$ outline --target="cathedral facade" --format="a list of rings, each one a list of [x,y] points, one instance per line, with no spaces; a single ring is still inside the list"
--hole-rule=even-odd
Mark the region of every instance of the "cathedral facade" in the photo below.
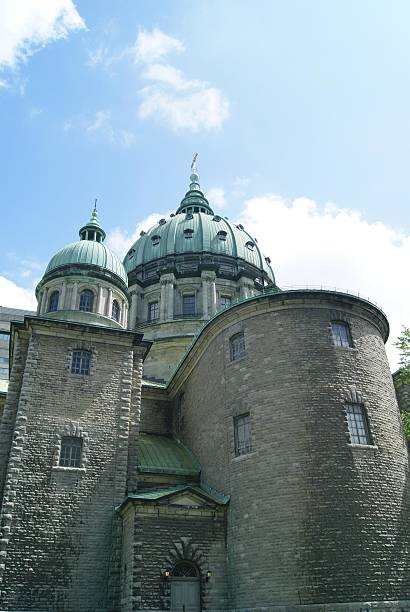
[[[1,610],[12,612],[293,612],[381,610],[410,611],[410,555],[408,451],[384,346],[390,330],[385,315],[375,304],[349,294],[322,290],[282,290],[277,286],[270,262],[246,229],[215,213],[202,192],[194,168],[189,189],[175,213],[140,236],[121,262],[104,243],[105,234],[94,211],[77,240],[53,256],[36,290],[38,313],[12,325],[10,382],[0,427],[1,534],[0,543]]]

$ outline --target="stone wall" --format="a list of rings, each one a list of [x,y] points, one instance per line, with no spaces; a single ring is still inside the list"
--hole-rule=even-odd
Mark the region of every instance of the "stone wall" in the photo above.
[[[36,610],[58,612],[106,612],[118,609],[119,545],[117,538],[118,519],[114,508],[124,500],[126,488],[132,377],[134,371],[141,380],[142,360],[146,347],[141,344],[141,336],[128,332],[43,320],[28,319],[16,329],[17,346],[21,338],[28,337],[27,357],[22,364],[19,359],[13,363],[7,418],[2,425],[4,431],[15,408],[13,443],[9,458],[1,517],[3,561],[2,610]],[[80,467],[64,468],[59,465],[61,438],[68,435],[82,438],[83,447]],[[71,374],[71,354],[77,348],[90,350],[92,355],[90,376]]]
[[[384,345],[388,327],[382,314],[368,303],[351,297],[319,291],[315,292],[288,292],[247,302],[213,320],[203,332],[170,385],[170,392],[176,400],[184,393],[184,416],[180,435],[201,462],[203,482],[231,495],[228,523],[228,547],[232,604],[234,610],[300,606],[339,603],[350,609],[348,602],[399,600],[410,600],[409,517],[408,457]],[[345,405],[351,401],[365,405],[372,443],[358,446],[350,444]],[[251,415],[253,450],[248,454],[235,457],[234,434],[234,417],[246,413]],[[330,323],[333,319],[349,322],[353,340],[353,348],[336,347],[333,342]],[[246,354],[237,361],[230,361],[229,339],[239,331],[245,334]]]

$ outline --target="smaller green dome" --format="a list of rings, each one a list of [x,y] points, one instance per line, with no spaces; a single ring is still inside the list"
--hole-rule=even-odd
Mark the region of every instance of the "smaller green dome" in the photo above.
[[[53,256],[46,269],[43,279],[51,273],[60,268],[64,268],[68,266],[91,267],[107,270],[116,276],[128,287],[128,279],[127,274],[123,265],[119,258],[103,243],[106,235],[104,231],[98,222],[97,217],[97,211],[95,205],[90,221],[83,226],[79,232],[81,240],[67,245],[59,251]]]
[[[80,241],[69,244],[64,247],[53,256],[46,269],[44,276],[59,268],[65,267],[70,265],[87,266],[94,266],[108,270],[121,279],[126,286],[128,286],[128,279],[123,264],[115,254],[104,244],[100,242],[88,240],[80,240]]]

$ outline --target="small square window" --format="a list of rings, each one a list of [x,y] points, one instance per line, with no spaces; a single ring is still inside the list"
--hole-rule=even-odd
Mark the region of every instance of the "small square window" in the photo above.
[[[59,465],[65,467],[81,467],[82,439],[78,437],[67,437],[69,436],[61,438],[61,448],[60,452]]]
[[[349,327],[348,323],[337,321],[332,321],[331,324],[333,339],[335,346],[344,347],[344,348],[353,347],[353,345]]]
[[[74,350],[73,353],[72,360],[71,373],[83,375],[89,375],[90,373],[91,352],[84,350]]]
[[[244,335],[242,332],[233,336],[230,340],[230,353],[231,361],[235,361],[245,355],[246,350],[245,349],[245,340]]]
[[[367,445],[371,444],[370,436],[367,419],[364,407],[362,404],[348,404],[346,407],[346,412],[350,437],[352,444],[358,444]]]
[[[247,454],[252,451],[252,439],[251,422],[250,415],[251,414],[247,413],[234,418],[234,425],[235,447],[235,455],[238,456]]]
[[[149,303],[148,308],[148,321],[151,322],[155,321],[159,319],[159,303],[160,302],[157,301]]]

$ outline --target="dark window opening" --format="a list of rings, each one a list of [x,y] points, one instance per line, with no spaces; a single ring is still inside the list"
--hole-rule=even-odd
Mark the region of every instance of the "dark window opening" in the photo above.
[[[367,416],[363,404],[348,404],[346,407],[346,412],[351,443],[356,444],[367,445],[371,444],[370,434],[367,420]]]
[[[339,321],[332,321],[331,324],[333,339],[335,346],[344,347],[344,348],[353,347],[353,345],[349,326],[347,323]]]
[[[233,299],[229,296],[221,296],[220,299],[220,307],[222,308],[226,308],[230,306],[231,306],[232,300]]]
[[[184,295],[183,298],[183,315],[189,316],[191,315],[195,315],[196,313],[196,304],[195,295]]]
[[[50,296],[49,301],[48,312],[53,312],[58,310],[59,297],[59,293],[58,291],[54,291]]]
[[[111,318],[116,321],[118,322],[120,321],[120,317],[121,311],[119,304],[117,300],[113,300],[112,307],[112,311]]]
[[[148,321],[151,322],[155,321],[159,319],[159,303],[160,302],[157,301],[149,303],[148,308]]]
[[[94,296],[93,292],[90,290],[83,290],[80,296],[79,309],[79,310],[87,312],[92,312],[93,308]]]
[[[78,437],[63,437],[61,440],[61,447],[60,454],[59,465],[65,467],[81,467],[82,439]]]
[[[91,352],[86,350],[75,350],[73,352],[71,369],[71,373],[83,375],[89,375],[90,373]]]
[[[235,361],[245,355],[245,340],[244,335],[242,332],[233,336],[230,340],[230,353],[231,361]]]
[[[250,413],[245,414],[241,415],[234,418],[235,451],[235,455],[238,456],[250,453],[252,450],[252,439],[251,424]]]

